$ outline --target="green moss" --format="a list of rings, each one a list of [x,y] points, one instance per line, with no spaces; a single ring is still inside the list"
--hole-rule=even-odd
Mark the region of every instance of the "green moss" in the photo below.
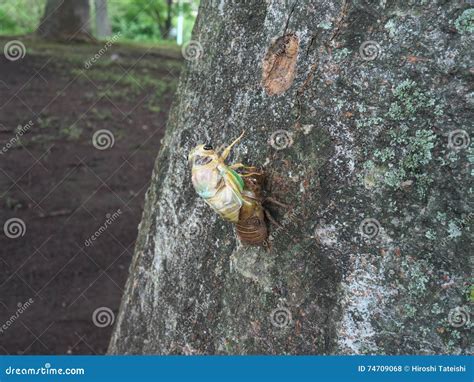
[[[371,128],[385,124],[393,127],[388,129],[379,136],[380,142],[375,149],[368,153],[369,159],[372,163],[372,170],[364,164],[365,178],[375,168],[384,168],[382,176],[378,176],[379,186],[386,186],[394,189],[398,189],[415,181],[416,190],[419,196],[424,197],[433,180],[429,175],[427,167],[432,160],[432,151],[436,144],[436,136],[430,129],[415,129],[409,126],[416,122],[416,126],[423,126],[426,118],[422,118],[422,114],[429,113],[434,114],[438,111],[443,111],[440,103],[438,109],[434,108],[436,100],[429,92],[425,92],[419,89],[414,81],[407,79],[400,83],[393,91],[394,98],[389,107],[388,111],[384,113],[382,117],[373,116],[359,119],[356,123],[358,127]],[[377,178],[370,180],[377,182]]]
[[[443,225],[447,224],[446,223],[447,215],[445,212],[440,212],[439,210],[436,215],[436,220]]]
[[[425,108],[430,108],[434,106],[436,101],[434,98],[418,89],[415,82],[407,79],[396,87],[393,93],[396,99],[391,105],[389,110],[386,116],[394,121],[415,120],[419,111]]]
[[[437,235],[435,234],[437,233],[432,230],[433,229],[428,229],[425,233],[425,237],[429,239],[430,240],[436,240]]]
[[[387,171],[384,175],[383,179],[385,184],[390,187],[395,188],[399,188],[401,184],[406,177],[406,172],[401,168],[395,168]]]
[[[392,38],[396,36],[397,34],[397,27],[395,21],[392,19],[386,23],[384,27],[388,30],[390,38]]]
[[[65,127],[60,130],[61,134],[68,140],[75,140],[79,139],[82,134],[83,129],[79,127],[75,124],[72,124],[72,125]]]
[[[385,148],[381,150],[377,148],[374,152],[375,159],[376,158],[382,162],[387,162],[394,159],[395,155],[395,152],[393,148]]]
[[[59,117],[44,115],[46,114],[43,114],[38,117],[37,121],[37,125],[38,125],[40,129],[50,129],[50,130],[58,126],[60,121]]]
[[[83,81],[93,81],[99,89],[98,96],[107,96],[113,99],[125,99],[131,96],[135,96],[149,89],[153,89],[156,96],[160,96],[169,90],[174,91],[176,87],[176,81],[166,78],[166,80],[156,76],[149,75],[146,70],[140,72],[126,73],[122,71],[106,70],[100,67],[95,67],[85,71],[82,69],[72,69],[72,74],[79,77]]]
[[[443,309],[440,307],[438,303],[434,303],[431,310],[431,313],[435,314],[439,314],[443,313]]]
[[[356,121],[356,126],[359,128],[370,128],[374,126],[382,124],[383,120],[383,118],[379,117],[370,117],[366,118],[363,118],[359,120]]]
[[[341,48],[343,49],[337,49],[334,53],[333,57],[336,62],[340,62],[350,55],[350,50],[346,48]]]
[[[469,148],[468,149],[467,154],[467,158],[470,164],[473,165],[474,163],[474,145],[471,144]],[[471,170],[474,171],[474,165]],[[472,171],[471,173],[472,176]]]
[[[450,221],[448,225],[448,229],[449,237],[451,238],[455,238],[461,236],[462,234],[461,230],[456,223],[457,222],[451,221]]]
[[[91,109],[91,115],[92,115],[96,118],[102,121],[104,121],[113,119],[112,113],[110,110],[106,109],[99,109],[95,107]]]
[[[466,9],[455,21],[455,26],[459,33],[464,34],[472,33],[474,30],[474,8],[469,8],[471,9]]]
[[[403,182],[412,179],[416,179],[418,192],[422,197],[433,180],[423,172],[424,167],[432,161],[432,156],[431,152],[435,145],[436,137],[430,130],[419,130],[415,132],[414,136],[410,136],[406,128],[397,129],[389,132],[390,141],[389,146],[382,149],[375,149],[373,152],[373,161],[368,162],[373,169],[379,163],[386,165],[386,169],[381,179],[385,185],[395,189],[399,189]],[[366,163],[365,169],[370,170]]]
[[[4,194],[0,196],[5,198],[5,204],[6,208],[10,209],[15,211],[24,207],[22,202],[14,197],[7,195]]]
[[[404,312],[406,316],[406,317],[411,318],[415,317],[417,315],[417,311],[416,307],[415,307],[411,305],[405,305],[404,308]]]
[[[323,21],[318,24],[318,27],[326,30],[330,30],[332,28],[332,24],[331,22]]]
[[[431,161],[432,157],[431,152],[435,145],[436,136],[429,130],[419,130],[415,132],[415,137],[409,137],[406,142],[406,155],[403,160],[403,167],[413,171],[418,169],[422,166],[427,164]]]

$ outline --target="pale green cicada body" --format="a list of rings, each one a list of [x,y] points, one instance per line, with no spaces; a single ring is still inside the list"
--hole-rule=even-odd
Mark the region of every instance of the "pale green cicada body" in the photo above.
[[[241,175],[236,172],[231,166],[227,166],[224,161],[230,153],[232,147],[242,138],[243,134],[225,149],[221,155],[217,154],[215,150],[209,145],[197,145],[190,153],[188,159],[191,163],[192,167],[192,182],[196,191],[212,209],[224,219],[236,223],[239,221],[239,216],[240,210],[245,202],[242,193],[244,189],[244,181]]]
[[[242,138],[243,134],[230,144],[220,155],[209,145],[197,145],[190,153],[188,158],[192,168],[192,183],[199,196],[217,213],[224,219],[235,224],[237,233],[242,243],[252,245],[265,245],[268,234],[264,211],[262,206],[261,187],[264,173],[256,171],[255,167],[246,166],[240,163],[226,166],[225,161],[229,155],[232,148]],[[235,170],[239,168],[239,173]]]

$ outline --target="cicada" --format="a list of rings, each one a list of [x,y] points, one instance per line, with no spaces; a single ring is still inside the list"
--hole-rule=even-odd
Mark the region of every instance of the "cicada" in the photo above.
[[[219,215],[225,220],[234,223],[236,227],[237,234],[242,243],[250,245],[267,245],[268,229],[265,218],[276,223],[269,213],[263,206],[263,202],[267,200],[286,207],[287,206],[270,197],[263,198],[262,189],[264,173],[253,166],[247,166],[241,163],[227,165],[225,161],[231,153],[232,147],[242,139],[244,132],[219,154],[211,144],[202,144],[197,146],[190,152],[188,159],[192,167],[192,183],[198,195]]]

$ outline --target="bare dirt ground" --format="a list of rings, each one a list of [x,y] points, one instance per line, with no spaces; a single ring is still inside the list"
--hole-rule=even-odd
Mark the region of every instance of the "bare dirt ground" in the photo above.
[[[0,42],[0,349],[0,354],[100,354],[106,351],[114,317],[118,310],[132,255],[145,193],[147,189],[182,63],[178,52],[171,48],[155,48],[114,45],[87,69],[85,63],[102,48],[103,44],[60,45],[19,38],[26,48],[25,56],[17,60],[8,60],[3,53],[3,46],[13,38],[1,37]],[[94,234],[96,239],[86,243]]]

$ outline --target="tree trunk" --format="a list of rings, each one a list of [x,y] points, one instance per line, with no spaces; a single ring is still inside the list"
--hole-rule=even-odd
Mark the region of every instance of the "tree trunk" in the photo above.
[[[110,346],[109,353],[250,354],[464,353],[469,351],[468,236],[473,214],[469,212],[469,133],[472,116],[468,110],[469,47],[472,39],[471,11],[459,2],[382,1],[373,3],[318,0],[230,2],[202,0],[191,44],[183,51],[188,59],[151,181],[128,280]],[[247,135],[235,148],[230,160],[264,167],[268,193],[292,207],[287,212],[277,207],[270,210],[282,227],[270,226],[271,250],[240,245],[231,224],[220,219],[194,192],[186,156],[197,143],[229,144],[244,129]]]
[[[98,38],[102,39],[106,37],[111,35],[111,29],[108,16],[107,4],[107,0],[95,0],[96,24],[96,33]]]
[[[90,21],[90,11],[89,0],[48,0],[45,9],[44,15],[37,30],[37,34],[45,39],[58,40],[91,40]]]
[[[169,39],[172,25],[172,8],[173,0],[167,0],[167,14],[165,22],[165,34],[163,37],[167,39]]]

